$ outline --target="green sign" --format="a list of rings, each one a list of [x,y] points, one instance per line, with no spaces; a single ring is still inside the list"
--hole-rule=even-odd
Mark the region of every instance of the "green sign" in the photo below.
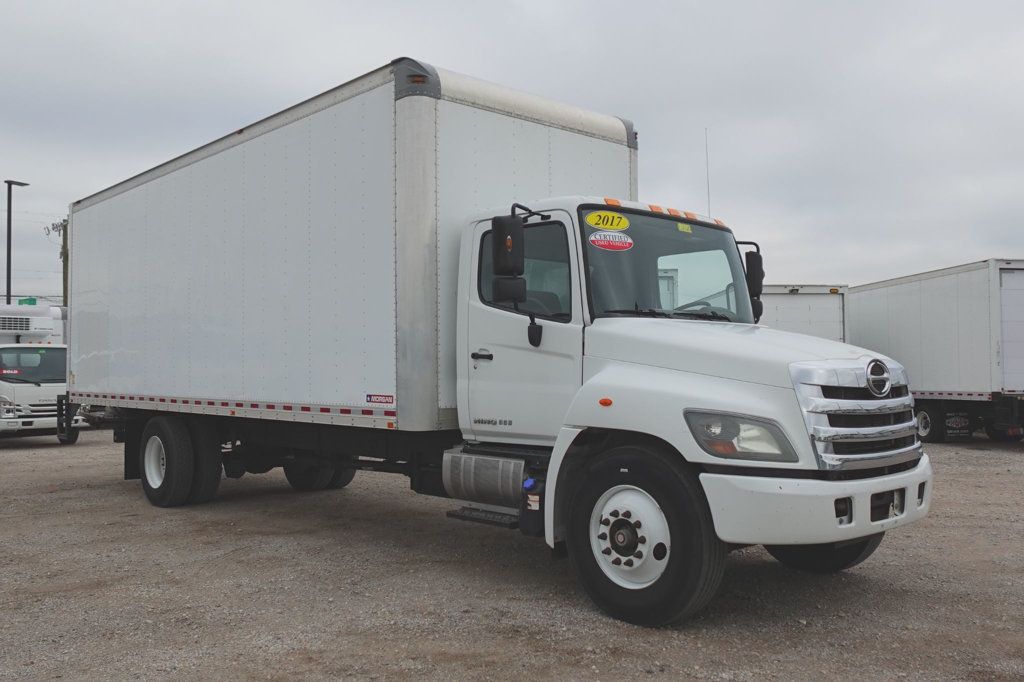
[[[22,298],[18,300],[18,305],[37,305],[37,299],[34,297],[25,297],[27,298]]]

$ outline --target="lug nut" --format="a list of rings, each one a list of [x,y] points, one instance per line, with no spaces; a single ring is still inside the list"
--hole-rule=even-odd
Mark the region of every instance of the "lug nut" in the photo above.
[[[628,567],[633,567],[634,563],[632,559],[626,559],[624,563],[624,565]]]
[[[631,517],[631,512],[627,510],[622,513],[622,517],[626,519],[632,518]]]
[[[638,521],[634,521],[633,524],[634,528],[639,529],[642,527],[641,521],[637,520]]]
[[[643,555],[642,551],[636,551],[633,556],[637,559],[642,559]]]
[[[611,549],[607,547],[602,550],[602,554],[607,555],[611,554],[612,550]]]
[[[602,541],[607,539],[607,533],[602,532],[597,536],[599,540],[603,540]]]
[[[609,515],[610,516],[614,518],[618,518],[619,516],[619,512],[616,510],[612,510]]]
[[[645,544],[647,541],[646,537],[641,535],[640,537],[639,535],[638,542],[640,544]]]
[[[622,563],[621,559],[617,558],[616,558],[612,560],[612,564],[615,565],[621,565]]]
[[[610,520],[607,518],[602,518],[600,522],[601,525],[608,526],[610,525]]]

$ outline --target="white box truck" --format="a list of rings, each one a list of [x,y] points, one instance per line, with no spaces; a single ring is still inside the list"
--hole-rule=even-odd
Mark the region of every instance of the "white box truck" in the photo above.
[[[917,408],[916,414],[921,440],[935,441],[972,436],[975,431],[983,430],[995,441],[1020,441],[1024,400],[1024,260],[991,259],[850,288],[848,299],[850,342],[878,349],[906,365]]]
[[[762,291],[763,314],[759,323],[776,329],[815,336],[841,342],[846,341],[846,321],[845,302],[848,285],[765,284]]]
[[[0,305],[0,438],[57,435],[61,444],[72,444],[77,441],[78,429],[82,424],[81,418],[74,413],[69,429],[58,434],[57,398],[66,393],[67,353],[64,336],[65,309],[57,306],[35,305]]]
[[[402,58],[391,64],[71,205],[71,326],[70,403],[101,403],[120,411],[114,440],[124,443],[124,476],[140,479],[148,500],[161,507],[200,502],[214,496],[221,479],[281,467],[293,488],[304,491],[345,486],[359,469],[405,474],[414,491],[459,500],[454,518],[517,528],[571,554],[587,592],[607,612],[632,623],[659,624],[686,617],[708,602],[719,585],[728,548],[762,543],[787,566],[823,573],[848,568],[872,554],[886,531],[924,517],[930,505],[931,465],[918,444],[903,368],[887,357],[843,344],[756,327],[763,270],[755,244],[743,256],[731,230],[719,221],[637,200],[636,136],[629,122],[521,93]],[[663,270],[678,273],[669,293],[659,279]]]

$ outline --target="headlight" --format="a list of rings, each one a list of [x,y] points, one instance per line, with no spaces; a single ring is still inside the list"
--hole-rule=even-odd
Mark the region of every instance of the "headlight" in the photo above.
[[[8,397],[0,395],[0,417],[6,418],[17,417],[17,410],[15,405]]]
[[[686,410],[684,416],[693,436],[702,449],[714,456],[729,459],[781,462],[799,462],[798,456],[778,425],[773,421],[745,415],[720,412],[706,412]]]

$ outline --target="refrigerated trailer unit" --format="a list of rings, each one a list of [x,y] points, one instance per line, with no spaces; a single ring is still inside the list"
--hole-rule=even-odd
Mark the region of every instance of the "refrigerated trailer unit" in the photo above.
[[[848,285],[766,284],[761,297],[764,310],[760,323],[776,329],[815,336],[841,342],[846,340],[845,302]]]
[[[459,500],[454,518],[514,527],[572,555],[587,593],[607,612],[635,623],[662,623],[689,616],[709,600],[718,586],[728,548],[760,543],[787,565],[817,571],[841,571],[872,554],[886,531],[921,518],[929,511],[931,468],[917,441],[901,366],[886,357],[830,341],[755,326],[763,270],[757,249],[741,254],[732,232],[720,220],[637,201],[636,135],[629,121],[586,111],[402,59],[71,205],[71,327],[70,402],[107,405],[119,415],[113,437],[124,444],[124,470],[157,506],[210,500],[222,479],[281,467],[297,491],[343,487],[359,469],[405,474],[414,491]]]
[[[878,349],[901,362],[908,369],[921,439],[938,442],[951,437],[969,437],[977,430],[985,430],[992,439],[1017,441],[1021,439],[1024,402],[1024,260],[991,259],[850,288],[848,300],[850,343]]]

